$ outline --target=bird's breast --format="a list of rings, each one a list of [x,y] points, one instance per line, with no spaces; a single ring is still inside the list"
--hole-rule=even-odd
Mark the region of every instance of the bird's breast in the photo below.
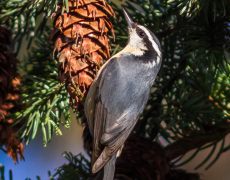
[[[141,86],[143,82],[144,83],[148,84],[148,82],[152,82],[155,78],[159,70],[160,59],[156,59],[149,60],[149,59],[145,61],[144,59],[141,60],[132,56],[123,59],[123,61],[119,61],[121,74],[122,78],[123,78],[128,81],[132,81],[139,82]]]

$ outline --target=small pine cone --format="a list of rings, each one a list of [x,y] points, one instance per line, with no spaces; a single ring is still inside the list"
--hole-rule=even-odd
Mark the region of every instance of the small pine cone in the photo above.
[[[54,19],[55,33],[54,31],[55,49],[58,53],[58,57],[60,65],[59,69],[61,82],[64,82],[71,98],[72,105],[76,107],[82,101],[86,94],[97,72],[101,66],[110,56],[110,49],[108,33],[110,30],[114,36],[112,24],[109,19],[114,13],[111,7],[103,0],[68,0],[69,12],[62,13],[63,4],[59,5]]]
[[[18,140],[16,135],[17,127],[12,127],[14,120],[7,117],[10,114],[18,110],[19,110],[19,93],[20,79],[16,73],[16,68],[17,60],[15,56],[11,51],[9,46],[11,43],[11,33],[4,27],[0,27],[0,146],[5,149],[9,156],[10,156],[16,161],[18,160],[18,156],[23,159],[23,144]]]

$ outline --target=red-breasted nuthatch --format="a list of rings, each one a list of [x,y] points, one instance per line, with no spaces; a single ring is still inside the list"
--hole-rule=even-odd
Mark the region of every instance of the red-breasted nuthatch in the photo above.
[[[88,124],[93,140],[92,163],[92,173],[96,173],[104,167],[104,180],[112,180],[114,175],[116,158],[121,152],[124,143],[133,129],[147,102],[151,88],[160,69],[162,56],[160,44],[155,35],[145,27],[133,22],[124,9],[125,18],[128,24],[129,40],[125,48],[115,55],[102,66],[89,90],[84,107]]]

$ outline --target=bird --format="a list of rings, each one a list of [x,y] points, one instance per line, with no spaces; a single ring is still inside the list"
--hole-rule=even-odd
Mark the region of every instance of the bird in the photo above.
[[[85,114],[90,133],[92,137],[92,145],[91,170],[93,175],[103,171],[103,180],[113,180],[114,176],[116,159],[118,158],[122,151],[122,149],[126,140],[134,128],[140,115],[144,109],[149,97],[151,88],[161,67],[162,59],[162,54],[160,42],[153,32],[144,26],[140,25],[132,20],[125,9],[123,9],[124,15],[128,25],[128,34],[129,36],[127,45],[119,52],[110,58],[101,68],[98,72],[89,90],[85,100],[84,107]]]

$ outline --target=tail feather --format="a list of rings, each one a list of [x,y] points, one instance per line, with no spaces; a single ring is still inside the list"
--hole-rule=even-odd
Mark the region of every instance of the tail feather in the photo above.
[[[92,172],[95,173],[96,173],[102,169],[109,161],[113,156],[113,150],[112,152],[111,148],[107,147],[105,147],[98,158],[97,159],[94,163],[92,167]]]
[[[116,155],[113,155],[112,157],[104,167],[104,173],[103,180],[113,180],[114,178],[115,169]]]
[[[112,157],[100,171],[95,174],[92,174],[91,177],[88,178],[88,180],[112,180],[114,179],[115,169],[116,156],[114,154]]]

